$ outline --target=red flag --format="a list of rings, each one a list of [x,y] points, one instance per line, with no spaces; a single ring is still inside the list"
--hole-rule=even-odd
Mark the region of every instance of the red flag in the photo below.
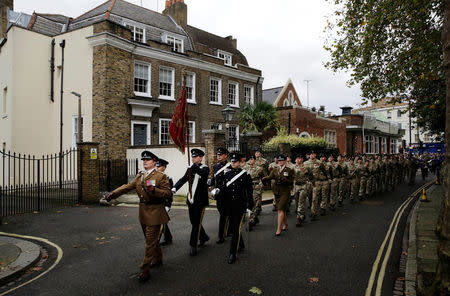
[[[184,155],[185,152],[185,147],[187,136],[186,136],[188,120],[187,105],[186,81],[184,81],[180,97],[179,97],[176,108],[171,121],[169,129],[169,132],[175,144]]]

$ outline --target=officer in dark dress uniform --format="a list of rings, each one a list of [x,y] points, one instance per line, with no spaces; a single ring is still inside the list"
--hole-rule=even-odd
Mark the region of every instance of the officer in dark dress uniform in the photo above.
[[[217,150],[217,159],[220,161],[213,166],[213,175],[211,179],[210,186],[216,187],[212,191],[214,198],[216,199],[217,207],[220,216],[219,220],[219,224],[218,239],[217,244],[221,244],[225,241],[224,237],[228,222],[227,211],[228,213],[226,198],[220,190],[224,185],[224,177],[225,173],[231,169],[230,164],[227,160],[229,152],[226,148],[220,147]]]
[[[238,250],[238,246],[242,249],[244,246],[241,234],[241,229],[245,216],[246,210],[252,209],[254,205],[253,196],[253,185],[250,176],[240,166],[240,155],[237,153],[231,153],[230,157],[232,169],[225,174],[224,179],[224,185],[220,188],[227,200],[229,207],[230,226],[232,235],[228,263],[231,264],[236,261],[236,254]]]
[[[163,225],[163,229],[160,238],[161,241],[161,237],[164,236],[164,240],[159,244],[162,245],[167,245],[172,244],[173,240],[173,237],[167,222]],[[159,158],[156,163],[156,169],[164,174],[169,162],[163,159]],[[165,209],[167,213],[169,213],[173,202],[173,195],[172,193],[170,198],[165,199]],[[170,188],[173,188],[173,182],[172,178],[168,177],[169,179]]]
[[[192,226],[190,238],[190,256],[197,256],[197,246],[203,246],[209,239],[209,237],[202,226],[202,221],[206,205],[209,205],[208,192],[208,187],[207,183],[209,172],[209,167],[201,163],[205,154],[202,150],[194,148],[195,149],[191,149],[192,165],[187,170],[183,177],[176,183],[172,189],[173,194],[180,189],[185,183],[190,181],[192,185],[191,189],[192,195],[188,192],[187,201],[190,221]]]

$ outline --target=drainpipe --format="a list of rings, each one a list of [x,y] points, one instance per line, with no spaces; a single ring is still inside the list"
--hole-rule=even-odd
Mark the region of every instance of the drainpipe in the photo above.
[[[50,74],[51,78],[50,83],[51,81],[50,92],[50,98],[53,103],[54,101],[54,81],[55,63],[55,58],[54,54],[55,46],[55,39],[52,39],[51,44],[51,55]]]
[[[62,49],[61,64],[61,80],[60,101],[60,142],[59,163],[59,187],[61,190],[62,186],[62,158],[63,154],[62,150],[63,140],[63,92],[63,81],[64,81],[63,77],[64,71],[64,56],[65,40],[63,39],[60,44],[59,44]]]

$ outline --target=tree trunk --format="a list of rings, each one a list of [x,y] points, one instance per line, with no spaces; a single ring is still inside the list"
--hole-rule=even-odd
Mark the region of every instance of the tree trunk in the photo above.
[[[439,259],[434,287],[434,291],[433,295],[450,295],[450,212],[450,186],[449,182],[450,140],[450,117],[449,113],[450,109],[450,0],[445,0],[444,23],[442,38],[446,81],[446,128],[445,132],[446,142],[445,160],[444,165],[441,170],[441,179],[445,188],[445,196],[438,223],[437,230],[439,237],[438,253]]]

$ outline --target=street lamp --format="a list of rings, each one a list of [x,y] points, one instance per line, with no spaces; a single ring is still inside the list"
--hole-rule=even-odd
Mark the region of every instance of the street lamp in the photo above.
[[[81,130],[81,94],[80,94],[76,92],[72,91],[71,94],[76,95],[74,96],[78,97],[78,112],[77,129],[77,143],[82,143]]]
[[[227,131],[229,139],[229,147],[234,147],[235,145],[231,142],[234,140],[235,136],[234,135],[231,139],[230,137],[228,129],[229,129],[229,122],[231,122],[236,111],[235,110],[231,108],[229,104],[226,105],[228,106],[221,111],[223,117],[226,124]]]

